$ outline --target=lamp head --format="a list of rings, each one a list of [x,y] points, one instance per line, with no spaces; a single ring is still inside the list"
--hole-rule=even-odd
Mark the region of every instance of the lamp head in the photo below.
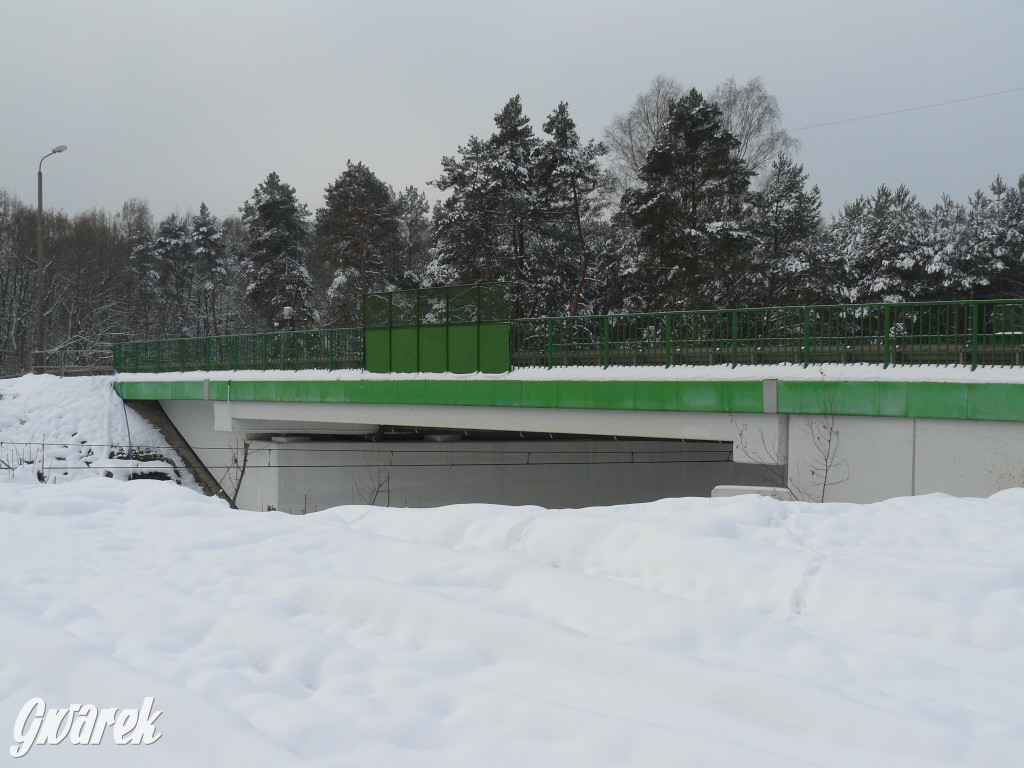
[[[60,145],[52,149],[53,153],[61,153],[67,150],[67,146],[65,145]]]

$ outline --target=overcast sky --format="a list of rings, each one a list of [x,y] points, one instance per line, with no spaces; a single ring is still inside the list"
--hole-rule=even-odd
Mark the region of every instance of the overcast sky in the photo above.
[[[639,0],[408,2],[197,2],[0,0],[0,139],[0,187],[34,205],[38,159],[59,143],[70,149],[44,163],[45,204],[72,214],[95,207],[115,211],[130,197],[146,199],[158,219],[173,211],[197,210],[203,200],[218,217],[233,215],[270,171],[276,171],[314,211],[348,159],[362,161],[396,190],[437,178],[442,155],[452,155],[472,135],[489,136],[495,111],[518,92],[538,134],[546,114],[565,99],[583,137],[599,138],[615,112],[624,112],[659,73],[706,92],[731,75],[741,82],[758,75],[779,101],[788,129],[1024,87],[1024,0],[807,2],[752,0],[646,2]],[[1001,173],[1009,181],[1024,173],[1024,90],[1002,96],[795,133],[802,145],[797,157],[820,189],[828,212],[882,184],[906,184],[929,206],[945,191],[960,201]]]

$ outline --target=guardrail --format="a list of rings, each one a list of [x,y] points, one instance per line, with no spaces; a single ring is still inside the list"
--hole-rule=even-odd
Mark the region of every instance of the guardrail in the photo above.
[[[891,364],[1022,365],[1024,354],[1024,300],[995,301],[807,306],[512,320],[511,353],[513,367],[587,365],[684,365],[793,363],[805,366],[819,362]]]
[[[288,370],[362,368],[364,353],[363,329],[358,328],[282,332],[227,336],[184,338],[114,344],[114,370],[120,372],[143,373],[178,372],[204,370]]]

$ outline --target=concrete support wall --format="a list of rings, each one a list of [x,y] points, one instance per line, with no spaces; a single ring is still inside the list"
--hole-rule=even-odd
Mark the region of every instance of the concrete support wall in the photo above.
[[[203,463],[225,491],[230,494],[235,488],[233,478],[238,474],[229,470],[234,456],[241,462],[241,453],[245,439],[245,433],[215,431],[213,402],[166,400],[160,403],[166,414]],[[241,509],[264,510],[269,506],[279,504],[278,477],[275,453],[268,451],[253,450],[259,446],[252,446],[244,480],[239,490],[237,504]]]
[[[918,494],[937,492],[945,492],[965,496],[987,496],[1001,489],[1024,486],[1024,424],[1001,422],[973,422],[967,430],[963,422],[940,420],[917,419],[915,437],[916,450],[914,492]]]
[[[829,465],[825,501],[873,502],[896,496],[937,492],[982,496],[1024,484],[1024,423],[923,418],[708,413],[399,405],[185,401],[163,400],[164,411],[218,480],[247,434],[264,436],[254,445],[238,505],[247,509],[321,507],[376,499],[398,505],[430,506],[460,502],[532,503],[556,507],[619,503],[682,495],[708,495],[715,485],[782,485],[781,477],[772,478],[771,466],[784,465],[781,474],[802,499],[821,500],[824,468]],[[622,436],[622,441],[468,441],[461,443],[368,443],[340,440],[311,441],[310,435],[356,434],[375,430],[377,423],[427,428],[542,432]],[[648,443],[628,439],[639,437],[720,442],[717,448],[691,443]],[[300,442],[278,443],[265,439],[272,435],[307,435]],[[556,450],[572,456],[572,463],[556,460]],[[722,460],[707,463],[709,450]],[[651,460],[658,452],[672,455]]]
[[[941,492],[959,496],[987,496],[1000,490],[1024,485],[1024,423],[955,420],[834,416],[790,416],[788,473],[790,486],[803,499],[821,500],[824,465],[829,464],[829,484],[824,493],[825,501],[875,502],[894,497]],[[831,431],[835,450],[831,462],[825,462],[826,442]]]
[[[914,436],[914,419],[863,417],[826,417],[792,415],[789,427],[789,486],[798,498],[805,500],[825,501],[846,501],[869,502],[913,494]]]
[[[708,496],[716,484],[762,482],[761,467],[733,464],[729,444],[636,441],[534,440],[472,441],[450,443],[388,441],[378,443],[334,442],[271,444],[279,470],[279,509],[295,512],[304,507],[308,511],[346,503],[425,507],[457,503],[534,504],[551,508],[581,507],[646,501],[679,496]]]

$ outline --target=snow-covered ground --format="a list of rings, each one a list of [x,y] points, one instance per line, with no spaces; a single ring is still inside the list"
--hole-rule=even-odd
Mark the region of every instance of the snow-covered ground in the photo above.
[[[154,745],[34,746],[20,765],[364,766],[1020,766],[1024,761],[1024,490],[1005,491],[987,500],[929,496],[870,505],[785,503],[759,497],[669,500],[641,505],[566,511],[474,505],[425,510],[344,507],[306,516],[243,512],[169,483],[94,478],[55,486],[23,482],[0,484],[0,731],[9,737],[20,708],[38,696],[51,706],[137,707],[154,696],[161,739]]]
[[[0,482],[22,479],[33,481],[39,473],[48,482],[61,482],[99,475],[126,479],[134,472],[164,472],[193,487],[194,482],[187,472],[174,470],[183,466],[181,459],[156,429],[130,409],[126,409],[113,390],[111,377],[78,377],[60,378],[50,375],[28,375],[17,378],[0,379]],[[129,461],[129,443],[133,448]]]

